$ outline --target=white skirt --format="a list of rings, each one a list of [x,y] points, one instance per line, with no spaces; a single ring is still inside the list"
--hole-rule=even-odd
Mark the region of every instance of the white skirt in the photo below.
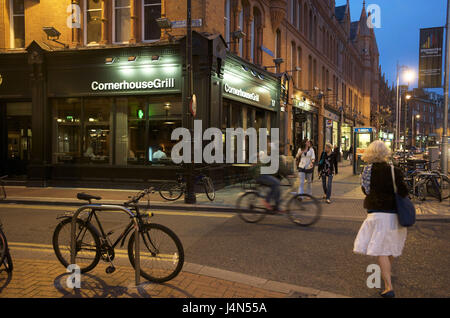
[[[392,256],[397,257],[401,255],[406,240],[407,230],[406,228],[399,225],[397,214],[376,212],[374,213],[369,213],[366,219],[363,223],[356,237],[353,250],[355,253],[373,256]]]

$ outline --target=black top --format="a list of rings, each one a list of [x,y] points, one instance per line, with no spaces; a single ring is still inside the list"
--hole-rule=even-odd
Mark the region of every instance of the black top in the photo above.
[[[396,205],[390,165],[386,163],[374,163],[372,167],[370,183],[370,190],[368,195],[362,186],[362,190],[366,196],[364,202],[364,208],[370,211],[396,211]],[[400,196],[405,197],[408,195],[408,189],[404,181],[403,171],[396,167],[395,168],[395,180],[397,188],[397,192]]]
[[[329,156],[324,150],[321,155],[319,162],[318,170],[320,175],[328,175],[337,174],[338,172],[337,154],[335,152],[331,152]]]

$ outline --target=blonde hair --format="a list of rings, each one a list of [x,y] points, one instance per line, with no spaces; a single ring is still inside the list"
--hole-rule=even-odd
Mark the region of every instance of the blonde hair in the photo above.
[[[377,141],[372,142],[366,150],[362,156],[362,160],[368,163],[385,162],[387,162],[391,154],[391,152],[384,142],[380,140],[375,140]]]
[[[325,147],[329,147],[331,150],[332,152],[333,150],[333,145],[330,143],[326,143]]]

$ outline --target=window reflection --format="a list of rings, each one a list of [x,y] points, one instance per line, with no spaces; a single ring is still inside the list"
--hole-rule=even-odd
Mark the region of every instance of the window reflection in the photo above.
[[[77,98],[68,98],[66,99],[56,99],[52,101],[53,119],[54,130],[56,137],[54,141],[54,157],[53,162],[56,163],[60,162],[65,163],[74,163],[81,158],[81,140],[80,136],[81,128],[81,99]]]
[[[110,127],[112,98],[90,98],[84,100],[84,116],[83,120],[84,126],[84,137],[83,162],[102,163],[110,163]]]

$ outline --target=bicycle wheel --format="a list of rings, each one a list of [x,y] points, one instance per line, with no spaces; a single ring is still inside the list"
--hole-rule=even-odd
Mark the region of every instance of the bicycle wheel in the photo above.
[[[290,199],[287,206],[287,214],[290,220],[294,223],[300,226],[309,226],[314,224],[320,219],[321,213],[321,206],[316,198],[310,195],[306,194],[297,194]]]
[[[441,199],[444,200],[448,199],[450,196],[450,184],[449,179],[447,176],[443,176],[442,179],[440,186],[442,192],[441,193]]]
[[[174,232],[168,228],[159,224],[152,223],[144,225],[139,234],[140,242],[139,241],[140,255],[140,275],[150,281],[157,283],[162,283],[170,280],[177,276],[183,267],[184,261],[184,250],[181,242]],[[128,247],[128,254],[131,265],[135,268],[135,236],[134,233],[130,236]]]
[[[238,198],[237,203],[238,214],[240,218],[244,221],[248,223],[256,223],[264,219],[266,215],[264,213],[266,210],[262,203],[262,199],[257,191],[248,191],[242,195]],[[259,212],[261,213],[249,213],[252,211]]]
[[[421,201],[425,201],[426,199],[427,194],[427,190],[426,181],[422,181],[424,180],[420,181],[416,184],[416,194],[417,198]]]
[[[76,226],[76,257],[75,262],[80,268],[81,273],[87,272],[93,269],[99,262],[101,253],[100,250],[100,241],[98,231],[90,224],[86,224],[83,220],[77,219]],[[54,232],[52,241],[54,250],[56,256],[63,266],[67,268],[71,264],[70,259],[71,255],[71,224],[72,218],[67,218],[58,224]]]
[[[8,250],[6,237],[0,227],[0,267],[3,263],[6,257],[7,251]]]
[[[166,183],[161,186],[159,190],[159,193],[164,200],[173,201],[178,200],[182,195],[184,191],[184,188],[178,183]]]
[[[215,191],[213,183],[210,177],[204,177],[202,181],[204,186],[205,192],[207,196],[210,201],[214,201],[215,197]]]
[[[6,255],[4,261],[3,260],[7,272],[12,272],[13,268],[13,264],[11,255],[9,249],[6,251]]]

